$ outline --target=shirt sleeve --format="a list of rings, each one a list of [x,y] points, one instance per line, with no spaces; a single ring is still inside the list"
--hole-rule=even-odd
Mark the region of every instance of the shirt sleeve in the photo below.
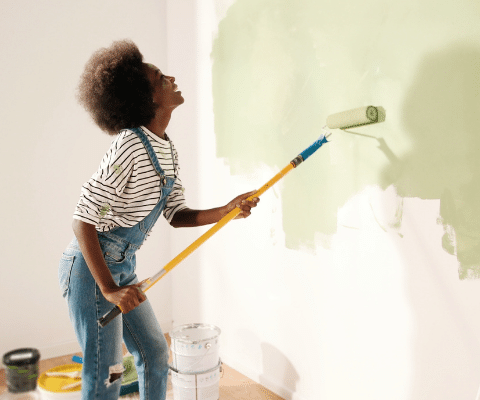
[[[112,143],[109,149],[103,158],[98,169],[86,183],[82,186],[80,198],[77,204],[74,214],[74,219],[78,219],[90,224],[97,226],[103,217],[115,215],[116,211],[124,208],[125,204],[119,198],[125,188],[133,169],[133,163],[132,146],[129,145],[129,141],[121,133]]]

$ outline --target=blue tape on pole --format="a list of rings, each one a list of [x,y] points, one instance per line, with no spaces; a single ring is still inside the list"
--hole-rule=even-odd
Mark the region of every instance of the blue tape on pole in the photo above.
[[[323,144],[328,142],[325,136],[324,136],[316,141],[301,153],[300,154],[302,157],[304,161],[309,157],[323,145]]]

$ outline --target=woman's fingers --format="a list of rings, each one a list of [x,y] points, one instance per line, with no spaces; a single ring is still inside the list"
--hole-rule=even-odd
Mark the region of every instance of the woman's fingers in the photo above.
[[[116,292],[112,300],[116,300],[114,304],[118,305],[121,309],[123,314],[126,314],[140,305],[144,301],[147,299],[140,287],[141,283],[136,284],[122,287]],[[106,299],[110,301],[110,299]]]
[[[256,197],[251,200],[245,199],[240,201],[240,203],[236,205],[241,211],[241,213],[236,217],[239,218],[245,218],[251,215],[251,209],[257,206],[257,205],[260,200],[260,199]],[[248,195],[247,198],[249,197]]]

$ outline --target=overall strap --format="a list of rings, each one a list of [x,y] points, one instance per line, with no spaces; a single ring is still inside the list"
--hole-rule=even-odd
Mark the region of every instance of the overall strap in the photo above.
[[[158,159],[152,146],[146,134],[139,128],[129,128],[129,130],[133,131],[139,138],[142,142],[156,171],[160,178],[162,185],[165,186],[167,182],[166,179],[165,174],[158,161]]]

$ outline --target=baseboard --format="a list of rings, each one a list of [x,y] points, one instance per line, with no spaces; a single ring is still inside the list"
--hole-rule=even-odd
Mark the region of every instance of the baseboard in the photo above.
[[[73,341],[46,347],[39,348],[41,359],[42,360],[59,357],[75,353],[81,352],[81,348],[77,341]]]
[[[259,372],[240,364],[234,360],[229,358],[222,355],[221,359],[223,363],[244,375],[255,382],[258,383],[277,395],[286,400],[307,400],[297,393],[287,388],[280,383],[276,382],[272,379]]]

